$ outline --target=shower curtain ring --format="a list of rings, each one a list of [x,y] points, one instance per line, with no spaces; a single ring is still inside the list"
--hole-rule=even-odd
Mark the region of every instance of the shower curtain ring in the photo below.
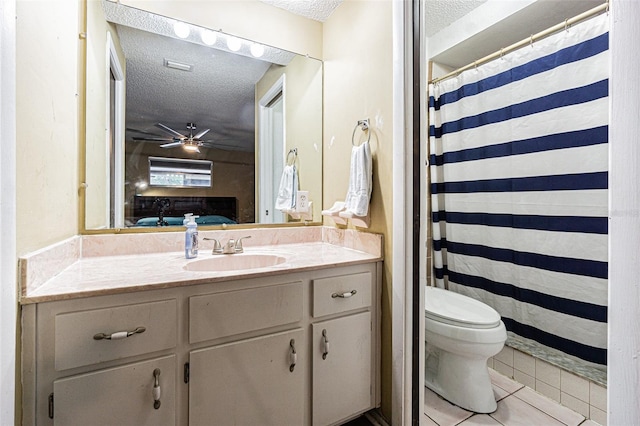
[[[530,46],[533,47],[534,37],[533,39],[533,34],[531,34],[530,37]]]
[[[566,18],[565,21],[565,31],[569,32],[568,31],[568,18]]]

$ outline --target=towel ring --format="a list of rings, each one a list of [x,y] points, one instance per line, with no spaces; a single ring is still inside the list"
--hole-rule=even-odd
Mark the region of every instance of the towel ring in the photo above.
[[[297,158],[297,148],[293,148],[288,151],[286,163],[288,165],[294,165]],[[293,159],[290,164],[290,157],[293,153]]]
[[[370,142],[371,132],[369,128],[369,119],[365,119],[363,120],[358,120],[356,125],[354,128],[352,135],[352,145],[356,147],[355,138],[356,130],[360,127],[364,133],[364,131],[367,131],[368,135],[367,142]]]

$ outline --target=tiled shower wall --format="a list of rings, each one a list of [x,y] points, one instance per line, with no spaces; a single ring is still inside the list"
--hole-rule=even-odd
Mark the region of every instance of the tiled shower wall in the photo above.
[[[513,348],[505,346],[501,352],[488,360],[488,366],[499,372],[561,404],[602,425],[607,425],[607,392],[605,387],[597,384],[530,355]]]

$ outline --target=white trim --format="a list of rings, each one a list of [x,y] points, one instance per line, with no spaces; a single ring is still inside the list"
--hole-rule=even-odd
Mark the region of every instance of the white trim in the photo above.
[[[17,267],[16,240],[16,68],[16,0],[3,0],[0,4],[0,163],[0,222],[3,228],[0,243],[0,343],[0,378],[0,425],[11,425],[15,423],[16,361],[17,329],[17,296],[18,292],[16,275]]]
[[[611,73],[609,83],[610,108],[609,153],[609,253],[608,384],[608,425],[636,424],[640,418],[640,364],[637,358],[640,348],[637,319],[640,314],[640,288],[637,283],[640,272],[640,251],[638,243],[640,239],[640,200],[638,196],[640,177],[640,148],[637,143],[640,127],[637,116],[640,109],[640,83],[636,77],[640,64],[640,58],[636,53],[640,47],[640,2],[629,0],[612,0],[611,5],[610,55],[611,59]]]
[[[110,119],[110,75],[112,71],[115,77],[115,102],[114,135],[115,146],[114,153],[115,158],[114,173],[115,178],[114,187],[114,202],[115,222],[112,227],[119,228],[124,227],[124,175],[125,153],[124,127],[125,119],[125,78],[124,69],[121,63],[110,32],[107,32],[107,45],[106,49],[107,59],[106,63],[107,65],[107,90],[106,123],[109,127]],[[107,161],[109,161],[110,155],[109,151],[110,143],[108,129],[105,129],[107,141],[105,145],[107,150]],[[107,166],[106,188],[110,188],[110,166]],[[106,190],[108,207],[110,204],[110,191]],[[107,218],[106,223],[110,223],[110,213],[107,209]]]
[[[392,400],[392,414],[391,425],[411,424],[412,379],[411,375],[412,357],[412,342],[411,333],[412,311],[411,246],[412,242],[411,217],[411,195],[413,186],[411,168],[412,143],[411,132],[412,125],[410,111],[412,96],[411,85],[407,84],[411,71],[411,3],[400,0],[394,0],[392,12],[393,54],[393,157],[392,161],[394,228],[391,244],[393,256],[392,275],[391,327],[392,331],[392,386],[391,390]]]
[[[276,195],[272,184],[273,180],[273,171],[272,166],[273,162],[272,117],[272,111],[268,106],[276,96],[282,93],[283,121],[283,151],[280,155],[284,156],[284,152],[286,145],[286,76],[284,73],[264,95],[259,101],[259,107],[258,116],[259,124],[258,145],[257,149],[259,161],[257,162],[258,194],[256,194],[256,206],[257,214],[256,216],[261,224],[268,223],[276,223],[283,222],[284,218],[277,219],[277,213],[273,207],[275,204]],[[262,205],[264,200],[273,200],[268,204],[272,205],[270,215],[267,215]]]

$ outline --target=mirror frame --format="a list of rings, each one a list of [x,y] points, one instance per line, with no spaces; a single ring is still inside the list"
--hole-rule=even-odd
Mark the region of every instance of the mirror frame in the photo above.
[[[183,232],[182,226],[157,227],[133,227],[90,229],[86,229],[86,190],[88,186],[86,182],[87,174],[86,170],[87,138],[87,55],[88,7],[88,0],[80,0],[79,15],[79,37],[80,41],[78,49],[78,125],[79,159],[78,214],[78,227],[80,235],[122,234],[170,232]],[[240,224],[200,225],[201,230],[236,230],[259,228],[284,228],[306,226],[323,226],[322,216],[312,221],[300,221],[271,224],[251,223]],[[321,204],[324,196],[324,188],[322,184],[319,201]],[[320,179],[324,182],[324,166],[320,171]],[[320,141],[324,140],[324,129],[322,129]],[[324,69],[324,61],[314,58],[321,62],[321,68]],[[324,110],[324,98],[321,105]],[[323,159],[325,154],[320,152]],[[321,91],[324,93],[324,86]]]

